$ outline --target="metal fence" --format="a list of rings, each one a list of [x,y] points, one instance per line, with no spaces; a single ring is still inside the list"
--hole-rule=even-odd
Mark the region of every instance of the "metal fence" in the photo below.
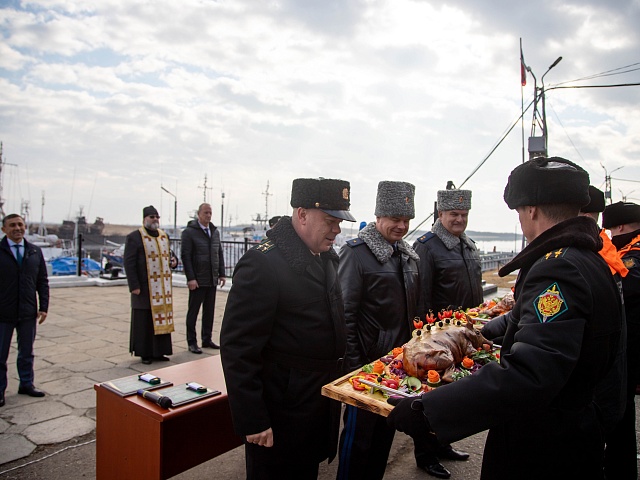
[[[512,260],[515,255],[514,253],[500,252],[492,253],[481,254],[481,267],[483,272],[490,270],[498,269],[507,263]]]
[[[225,277],[232,277],[234,269],[239,260],[247,250],[260,243],[260,242],[244,239],[244,241],[221,241],[225,264]],[[171,239],[171,248],[176,255],[181,258],[181,239]],[[183,267],[181,261],[175,272],[183,272]]]
[[[225,263],[225,271],[226,277],[232,277],[236,265],[241,257],[247,250],[260,243],[260,242],[244,239],[244,241],[221,241]],[[498,269],[507,263],[514,257],[514,253],[500,252],[493,253],[480,254],[481,262],[481,267],[483,272],[490,270]],[[171,247],[175,254],[180,258],[181,248],[181,239],[171,239]],[[179,266],[175,271],[182,273],[183,269],[181,262]]]

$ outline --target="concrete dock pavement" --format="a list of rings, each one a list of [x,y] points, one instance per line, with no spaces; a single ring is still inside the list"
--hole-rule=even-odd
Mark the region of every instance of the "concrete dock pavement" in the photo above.
[[[81,278],[59,280],[51,278],[52,287],[63,285],[71,288],[51,288],[49,314],[45,322],[39,326],[34,346],[35,356],[35,385],[47,394],[42,399],[17,394],[19,383],[16,366],[17,347],[15,334],[8,360],[8,385],[5,395],[6,405],[0,408],[0,472],[5,470],[5,465],[31,456],[41,447],[65,443],[77,438],[94,435],[96,401],[93,384],[201,358],[205,355],[219,354],[219,350],[203,349],[203,355],[195,355],[187,351],[184,323],[188,298],[188,289],[180,287],[180,281],[174,290],[175,300],[176,332],[172,334],[173,350],[170,362],[159,362],[148,366],[141,364],[139,357],[132,357],[129,352],[130,311],[128,289],[122,280],[112,281]],[[220,323],[226,300],[226,292],[219,291],[214,338],[218,340]],[[99,288],[98,284],[110,288]]]
[[[184,322],[187,310],[188,290],[178,275],[174,277],[174,308],[176,331],[172,334],[173,352],[170,362],[160,362],[147,366],[128,353],[130,320],[129,295],[126,283],[121,280],[97,282],[93,279],[51,279],[53,287],[65,284],[69,288],[52,288],[49,314],[45,323],[39,326],[35,344],[35,385],[48,394],[41,399],[17,394],[18,382],[16,367],[16,342],[15,335],[8,362],[8,384],[5,407],[0,407],[0,479],[66,480],[80,478],[95,478],[95,439],[96,397],[93,385],[97,383],[219,354],[219,350],[203,349],[203,355],[194,355],[187,350]],[[172,478],[180,480],[214,478],[245,479],[244,453],[242,448],[238,448]],[[393,445],[385,478],[421,479],[432,478],[415,466],[412,440],[398,432]],[[455,443],[455,448],[471,453],[471,458],[465,462],[443,461],[456,480],[479,479],[485,432]],[[217,343],[229,286],[217,292],[213,340]],[[329,464],[323,463],[320,468],[319,480],[335,479],[338,461]],[[198,432],[203,441],[215,441],[216,432]]]

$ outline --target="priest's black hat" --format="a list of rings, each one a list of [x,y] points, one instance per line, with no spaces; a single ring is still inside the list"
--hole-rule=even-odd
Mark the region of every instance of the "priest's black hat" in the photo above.
[[[602,223],[603,228],[609,229],[621,225],[632,223],[640,222],[640,205],[630,202],[625,202],[619,201],[606,207],[603,212]]]
[[[348,181],[336,179],[330,179],[320,178],[316,179],[304,178],[298,178],[293,181],[292,185],[291,202],[291,206],[295,208],[299,207],[306,208],[317,208],[337,218],[349,221],[357,221],[349,211],[350,203],[350,185]]]
[[[589,184],[589,176],[587,172],[575,163],[560,157],[552,157],[546,158],[540,157],[528,161],[515,168],[511,173],[504,191],[504,199],[510,209],[514,209],[521,206],[551,204],[573,204],[581,207],[587,205],[590,200],[588,188]]]
[[[589,185],[589,191],[590,203],[583,207],[579,210],[583,213],[603,212],[605,208],[605,197],[603,192],[597,188],[592,185]]]

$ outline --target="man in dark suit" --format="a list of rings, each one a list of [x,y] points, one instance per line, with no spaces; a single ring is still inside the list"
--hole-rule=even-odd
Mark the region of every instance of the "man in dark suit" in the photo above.
[[[221,346],[222,364],[227,381],[228,395],[235,430],[245,441],[247,479],[290,479],[305,480],[317,478],[319,463],[335,457],[339,424],[340,404],[321,395],[321,387],[341,375],[346,345],[344,309],[337,269],[338,257],[331,246],[343,220],[355,221],[349,212],[349,183],[343,180],[321,179],[296,179],[293,183],[291,199],[293,217],[285,216],[267,233],[268,238],[243,256],[236,267],[221,329]]]
[[[49,300],[49,290],[46,266],[41,250],[24,239],[26,228],[23,218],[16,214],[10,214],[3,218],[2,229],[5,235],[0,242],[0,407],[5,404],[5,392],[7,385],[7,362],[13,331],[17,332],[18,347],[17,366],[20,382],[18,393],[36,397],[42,397],[46,394],[34,387],[34,361],[33,348],[36,332],[36,322],[42,324],[46,319]]]
[[[202,320],[201,335],[202,347],[216,349],[220,348],[212,339],[216,289],[217,285],[224,286],[226,280],[224,258],[219,233],[216,227],[211,223],[212,213],[211,204],[204,203],[199,206],[197,214],[197,219],[191,220],[183,231],[181,237],[181,257],[189,291],[188,310],[186,320],[186,334],[189,351],[195,354],[201,354],[202,350],[198,347],[195,327],[199,310],[202,305]]]

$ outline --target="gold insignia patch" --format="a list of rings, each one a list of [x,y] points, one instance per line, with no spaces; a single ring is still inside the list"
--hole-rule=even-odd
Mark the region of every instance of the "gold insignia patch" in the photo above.
[[[534,302],[534,306],[539,319],[541,323],[547,323],[568,310],[568,306],[563,296],[557,283],[554,283],[541,293]]]
[[[275,245],[273,241],[269,240],[265,240],[260,244],[255,247],[255,249],[263,253],[267,253],[270,250],[275,247]]]
[[[349,200],[349,190],[348,188],[344,188],[342,192],[342,196],[344,200]]]
[[[549,252],[546,254],[545,255],[545,259],[547,260],[551,258],[557,258],[563,255],[563,249],[561,248],[559,249],[555,251]]]
[[[624,266],[628,269],[635,267],[636,263],[634,259],[632,258],[623,258],[623,262]]]

